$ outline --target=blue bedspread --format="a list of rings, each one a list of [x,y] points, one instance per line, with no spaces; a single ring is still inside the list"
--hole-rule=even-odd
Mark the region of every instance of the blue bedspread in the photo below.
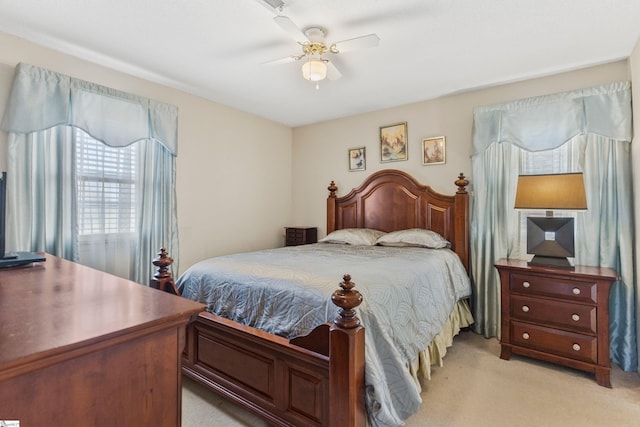
[[[343,275],[348,273],[363,296],[363,302],[357,310],[365,331],[366,361],[366,404],[371,425],[390,426],[401,425],[421,404],[420,392],[407,367],[441,330],[457,301],[471,293],[468,276],[456,254],[448,249],[402,248],[319,243],[310,245],[296,246],[223,256],[202,261],[189,268],[176,282],[184,297],[206,303],[210,312],[287,338],[307,334],[317,325],[331,321],[336,317],[337,309],[329,297],[338,287]]]

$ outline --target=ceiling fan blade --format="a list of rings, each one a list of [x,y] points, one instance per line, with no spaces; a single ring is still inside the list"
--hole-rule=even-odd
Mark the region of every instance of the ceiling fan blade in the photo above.
[[[342,77],[341,73],[331,61],[327,61],[327,78],[330,80],[336,80]]]
[[[332,45],[332,52],[334,47],[339,53],[351,51],[359,49],[368,48],[378,46],[380,39],[376,34],[370,34],[368,35],[362,36],[337,42]]]
[[[277,25],[278,25],[286,32],[293,36],[294,39],[299,42],[303,42],[307,41],[307,38],[300,28],[289,18],[282,15],[278,15],[273,18]]]
[[[295,61],[297,59],[293,56],[289,56],[287,57],[281,58],[264,62],[261,64],[270,66],[273,65],[278,65],[287,63]]]

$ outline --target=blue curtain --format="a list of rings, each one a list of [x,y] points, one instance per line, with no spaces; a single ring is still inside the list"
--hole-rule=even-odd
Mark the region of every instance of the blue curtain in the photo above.
[[[9,134],[8,164],[7,219],[6,235],[8,248],[25,251],[43,251],[77,262],[78,242],[76,216],[68,213],[76,211],[76,184],[74,164],[74,144],[70,144],[71,127],[58,126],[43,131],[27,134]]]
[[[521,100],[499,105],[477,108],[474,113],[473,153],[472,162],[475,196],[472,204],[471,237],[472,279],[475,292],[473,306],[476,332],[489,336],[500,336],[500,283],[494,264],[499,258],[512,257],[517,254],[518,214],[514,208],[515,186],[523,153],[550,150],[565,144],[579,157],[580,168],[584,175],[589,210],[577,214],[576,263],[616,268],[621,279],[612,286],[610,297],[610,349],[612,361],[628,371],[638,369],[636,317],[635,304],[638,292],[634,274],[634,237],[632,176],[630,148],[632,124],[630,83],[622,82],[598,87]]]
[[[73,130],[79,127],[93,138],[113,147],[124,147],[135,143],[139,148],[139,175],[137,181],[141,189],[136,208],[136,234],[135,243],[127,262],[133,262],[129,278],[146,285],[153,271],[151,261],[162,245],[178,260],[177,209],[175,191],[175,160],[177,153],[177,107],[119,91],[27,64],[19,64],[1,128],[9,133],[7,242],[14,250],[43,251],[74,261],[78,261],[78,230],[76,216],[76,181]],[[109,253],[104,256],[119,257],[123,254]]]

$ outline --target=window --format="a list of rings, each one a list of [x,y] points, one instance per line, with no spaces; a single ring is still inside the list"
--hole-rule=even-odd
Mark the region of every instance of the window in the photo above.
[[[17,168],[30,165],[9,181],[17,193],[30,192],[38,197],[23,197],[12,204],[11,227],[15,247],[37,252],[42,251],[145,284],[153,272],[151,261],[159,247],[165,247],[178,260],[177,217],[175,190],[175,157],[177,153],[177,107],[26,64],[17,64],[13,86],[30,90],[13,90],[7,105],[6,128],[9,132],[9,149],[15,152]]]
[[[92,237],[107,237],[135,233],[136,203],[136,153],[135,144],[120,148],[108,146],[99,141],[92,138],[86,133],[79,129],[75,128],[78,226],[80,241],[86,240]]]
[[[136,252],[136,214],[138,185],[136,179],[138,152],[138,142],[125,147],[111,147],[93,138],[82,130],[74,128],[75,152],[76,195],[78,238],[78,259],[82,264],[126,278],[132,277],[133,266],[132,262]]]

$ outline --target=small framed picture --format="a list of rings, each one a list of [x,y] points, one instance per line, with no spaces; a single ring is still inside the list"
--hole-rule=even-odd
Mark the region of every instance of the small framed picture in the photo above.
[[[349,162],[349,171],[364,171],[366,168],[366,147],[361,147],[359,148],[352,148],[348,150]]]
[[[440,137],[435,137],[424,139],[422,143],[422,149],[423,165],[429,165],[444,164],[446,159],[445,155],[446,151],[445,136],[438,136]]]
[[[385,162],[407,160],[408,158],[407,122],[403,122],[387,126],[380,127],[380,144],[381,162]]]

